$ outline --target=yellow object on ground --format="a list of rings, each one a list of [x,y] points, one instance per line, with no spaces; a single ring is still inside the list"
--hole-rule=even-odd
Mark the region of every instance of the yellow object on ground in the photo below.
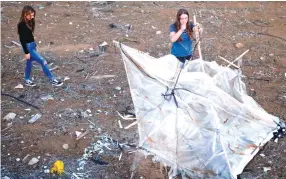
[[[50,172],[53,173],[57,173],[58,175],[62,175],[62,174],[64,171],[64,162],[60,160],[57,160],[53,165],[53,167],[52,167]]]

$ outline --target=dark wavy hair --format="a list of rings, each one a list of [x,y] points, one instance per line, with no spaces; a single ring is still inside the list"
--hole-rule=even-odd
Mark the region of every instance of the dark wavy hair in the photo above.
[[[175,24],[176,32],[178,32],[180,30],[181,26],[180,21],[180,17],[182,14],[186,14],[188,17],[188,23],[186,27],[186,31],[190,39],[193,39],[193,31],[190,26],[189,24],[190,22],[190,17],[188,11],[184,9],[179,9],[177,13],[176,20],[174,24]],[[182,41],[181,36],[178,40],[178,41]]]
[[[22,13],[20,18],[20,22],[25,22],[27,25],[32,31],[33,33],[35,29],[35,20],[36,12],[34,8],[28,5],[27,5],[23,7]],[[28,15],[32,14],[33,12],[34,14],[34,18],[28,21],[25,17]]]

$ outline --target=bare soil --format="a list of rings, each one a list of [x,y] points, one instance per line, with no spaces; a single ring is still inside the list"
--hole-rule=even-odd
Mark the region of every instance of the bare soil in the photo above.
[[[112,44],[112,40],[120,40],[127,45],[145,52],[149,52],[153,57],[160,57],[169,53],[170,43],[168,39],[169,31],[169,26],[174,20],[177,10],[182,7],[186,8],[192,14],[196,14],[198,20],[204,27],[204,34],[201,46],[204,59],[226,65],[218,56],[233,60],[246,50],[250,50],[243,58],[243,79],[251,96],[268,112],[286,121],[286,2],[105,2],[1,2],[1,92],[12,95],[20,99],[39,107],[41,111],[7,96],[1,96],[1,177],[7,176],[11,178],[71,178],[72,174],[77,172],[78,159],[82,156],[85,148],[95,140],[95,136],[107,135],[120,142],[132,144],[138,142],[137,128],[134,126],[127,130],[119,128],[117,111],[125,111],[127,107],[133,108],[132,101],[124,68],[119,52]],[[24,55],[21,48],[16,46],[9,48],[4,45],[11,46],[11,41],[19,42],[17,34],[17,25],[23,5],[31,4],[36,10],[36,30],[34,34],[37,44],[37,49],[52,67],[59,66],[54,72],[62,81],[67,76],[71,79],[64,81],[63,87],[52,87],[38,65],[34,64],[32,75],[38,87],[25,87],[21,89],[14,89],[19,84],[23,84],[23,76],[25,65]],[[160,170],[159,164],[152,162],[151,158],[135,157],[134,153],[124,152],[120,161],[116,155],[108,155],[103,158],[109,165],[99,165],[89,161],[86,166],[85,172],[91,178],[130,178],[131,174],[130,169],[134,164],[134,159],[139,160],[139,164],[133,178],[141,178],[152,179],[167,178],[167,173]],[[247,166],[240,178],[286,178],[286,139],[280,139],[278,143],[272,141],[268,142]],[[56,159],[64,160],[66,173],[60,177],[44,173],[45,166],[50,169]],[[98,45],[105,41],[109,44],[106,51],[98,56],[94,55]],[[90,125],[94,126],[85,137],[76,141],[75,131],[84,132]],[[27,121],[36,113],[41,113],[42,117],[32,125]],[[18,115],[11,121],[2,120],[10,111]],[[40,156],[39,162],[31,167],[27,164],[31,158]],[[81,113],[87,110],[91,110],[92,116],[84,118]],[[94,79],[99,75],[116,75],[112,78]],[[45,101],[40,98],[47,95],[52,95],[54,99]],[[109,27],[111,23],[123,25],[113,28]],[[264,172],[262,167],[271,167],[270,171]],[[129,125],[131,121],[122,121],[123,126]],[[242,43],[244,47],[236,48],[236,43]],[[69,149],[63,149],[63,144],[69,144]],[[31,155],[24,162],[23,159],[27,154]],[[115,90],[118,86],[122,90]],[[132,25],[129,31],[128,25]]]

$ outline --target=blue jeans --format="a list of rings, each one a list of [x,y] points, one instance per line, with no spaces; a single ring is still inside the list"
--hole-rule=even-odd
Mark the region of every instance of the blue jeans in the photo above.
[[[183,68],[186,61],[191,59],[192,55],[188,55],[190,56],[180,57],[176,57],[181,63],[180,64],[180,68]]]
[[[55,79],[55,76],[51,73],[49,69],[46,61],[40,55],[36,50],[36,43],[34,42],[30,42],[32,43],[26,43],[26,46],[30,54],[30,59],[26,61],[25,75],[24,79],[29,81],[32,68],[32,62],[35,61],[39,63],[42,67],[44,73],[51,81]]]

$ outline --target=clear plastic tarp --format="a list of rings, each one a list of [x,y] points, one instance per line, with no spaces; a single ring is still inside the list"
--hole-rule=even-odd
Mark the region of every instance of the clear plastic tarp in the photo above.
[[[279,121],[277,117],[269,114],[253,100],[253,98],[247,95],[245,85],[241,80],[241,71],[218,65],[215,61],[210,62],[197,59],[189,62],[181,72],[172,95],[172,89],[176,81],[178,61],[173,55],[167,55],[160,58],[155,58],[137,50],[122,44],[116,43],[120,50],[125,67],[129,84],[138,124],[139,140],[139,147],[145,149],[149,154],[154,156],[152,159],[172,168],[169,173],[169,178],[180,173],[184,179],[187,176],[194,178],[237,178],[247,164],[265,143],[271,139]]]

